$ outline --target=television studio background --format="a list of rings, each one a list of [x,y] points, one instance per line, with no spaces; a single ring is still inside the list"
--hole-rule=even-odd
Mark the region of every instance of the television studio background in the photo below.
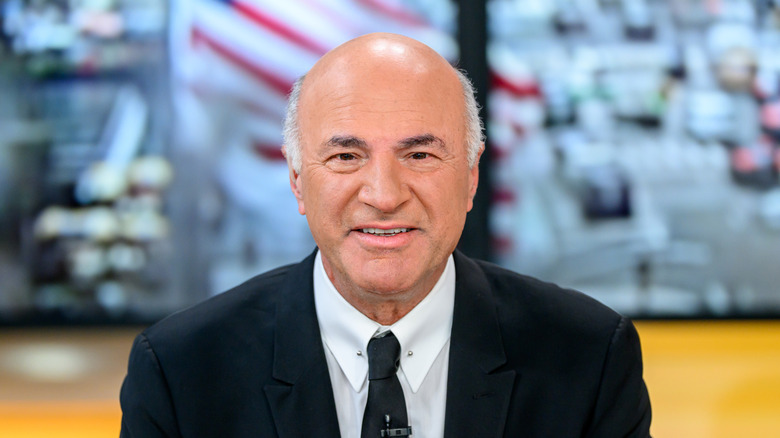
[[[639,321],[657,436],[767,436],[780,427],[780,278],[776,268],[780,255],[780,4],[774,0],[311,0],[3,0],[0,14],[0,428],[35,437],[33,427],[57,427],[58,437],[75,426],[74,436],[114,436],[118,428],[118,393],[132,337],[144,325],[222,291],[268,269],[302,259],[315,248],[304,218],[298,215],[280,148],[285,98],[293,82],[326,51],[355,36],[374,31],[401,33],[425,42],[473,77],[486,124],[488,149],[481,163],[481,185],[460,246],[465,253],[584,292]]]

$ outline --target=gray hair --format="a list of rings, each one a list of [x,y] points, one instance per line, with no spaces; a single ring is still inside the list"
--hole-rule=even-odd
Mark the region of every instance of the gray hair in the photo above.
[[[455,69],[456,73],[460,82],[465,104],[465,114],[466,132],[465,139],[467,143],[468,162],[470,167],[474,166],[484,139],[483,133],[484,127],[483,123],[479,116],[479,107],[476,101],[474,88],[464,70]],[[285,153],[288,163],[296,172],[300,172],[302,164],[300,127],[298,121],[299,99],[305,75],[302,75],[294,84],[289,95],[283,127],[283,136]]]

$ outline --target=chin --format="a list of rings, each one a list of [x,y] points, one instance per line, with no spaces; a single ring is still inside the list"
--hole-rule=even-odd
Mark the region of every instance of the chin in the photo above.
[[[399,276],[395,275],[390,278],[386,276],[382,276],[382,278],[364,278],[361,288],[368,291],[383,295],[390,295],[407,291],[415,286],[413,282],[399,282]]]
[[[367,275],[362,276],[360,285],[363,290],[370,291],[380,295],[392,295],[412,291],[418,286],[423,283],[424,272],[417,272],[412,269],[392,269],[385,267],[385,269],[377,269]]]
[[[369,272],[365,272],[355,279],[358,286],[365,290],[384,295],[390,295],[410,290],[414,287],[417,282],[410,279],[420,278],[420,273],[412,272],[407,269],[396,269],[385,266],[377,266]]]

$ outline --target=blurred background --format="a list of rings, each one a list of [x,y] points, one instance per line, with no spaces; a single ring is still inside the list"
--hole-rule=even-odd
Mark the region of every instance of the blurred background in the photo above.
[[[780,107],[780,1],[768,0],[221,0],[0,0],[0,436],[117,436],[119,424],[117,397],[132,337],[145,325],[276,266],[301,259],[315,248],[304,218],[298,215],[280,148],[285,98],[293,82],[328,50],[349,39],[375,30],[401,33],[425,42],[473,78],[487,128],[488,148],[481,163],[481,185],[460,246],[468,254],[590,294],[639,322],[646,359],[646,374],[656,414],[654,436],[772,436],[780,427],[780,317]]]

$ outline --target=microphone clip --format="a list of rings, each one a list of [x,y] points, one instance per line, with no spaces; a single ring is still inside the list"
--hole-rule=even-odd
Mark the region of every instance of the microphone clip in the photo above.
[[[411,425],[403,428],[390,428],[390,416],[385,414],[385,428],[379,432],[382,438],[389,437],[408,437],[412,435],[412,430]]]
[[[388,437],[407,437],[411,436],[412,432],[411,426],[403,428],[398,428],[392,429],[388,428],[381,430],[381,438]]]

